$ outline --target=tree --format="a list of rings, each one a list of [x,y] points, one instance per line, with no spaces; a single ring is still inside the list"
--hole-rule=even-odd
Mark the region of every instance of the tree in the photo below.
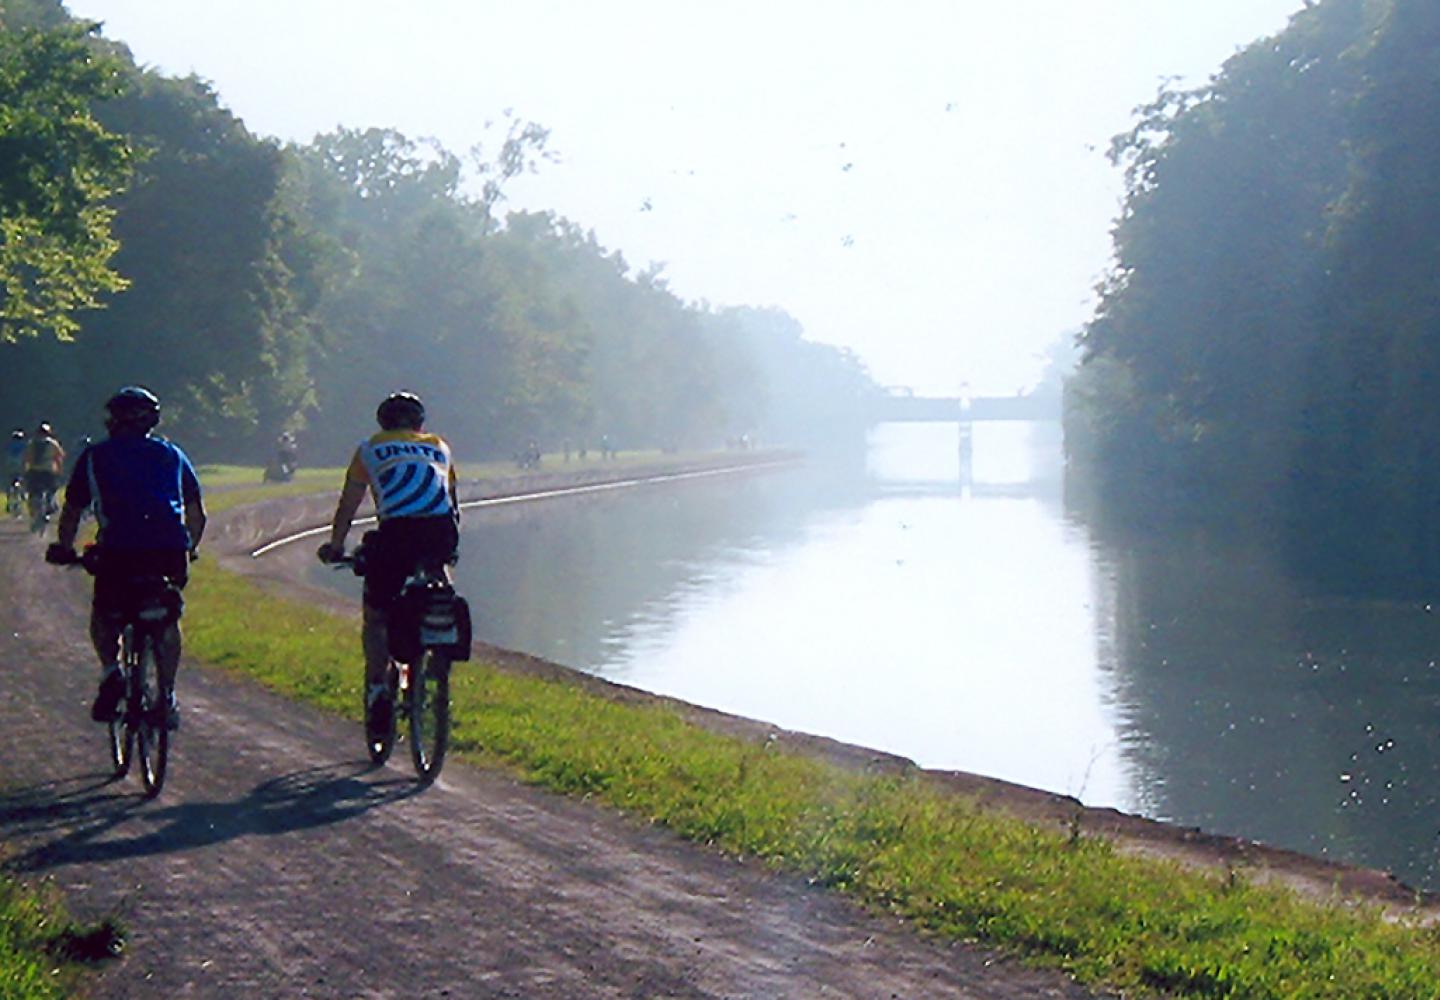
[[[1356,88],[1353,48],[1368,22],[1364,0],[1330,0],[1301,11],[1282,34],[1256,43],[1231,58],[1208,86],[1187,93],[1165,89],[1112,148],[1112,159],[1126,168],[1127,199],[1114,229],[1115,263],[1102,286],[1099,308],[1084,333],[1087,361],[1072,399],[1090,412],[1073,408],[1112,497],[1163,505],[1218,519],[1285,518],[1292,498],[1289,487],[1306,430],[1303,408],[1313,356],[1326,336],[1322,310],[1328,210],[1344,190],[1350,166],[1346,110]]]
[[[125,185],[133,156],[125,139],[103,128],[91,112],[91,102],[117,95],[121,81],[121,63],[93,45],[94,24],[68,24],[48,30],[0,27],[0,343],[48,332],[67,340],[77,331],[76,312],[100,306],[102,295],[125,288],[126,282],[109,264],[119,246],[110,229],[116,212],[106,202]]]

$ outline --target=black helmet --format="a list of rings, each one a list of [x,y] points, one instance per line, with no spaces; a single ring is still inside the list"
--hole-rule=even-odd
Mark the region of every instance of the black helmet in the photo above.
[[[52,432],[52,427],[50,423],[42,420],[38,425],[35,432],[37,436],[49,436]]]
[[[26,432],[21,428],[17,428],[12,431],[11,438],[14,439],[24,439],[26,436]]]
[[[126,386],[118,391],[106,402],[105,407],[108,414],[107,426],[113,429],[117,425],[136,426],[147,431],[158,424],[160,415],[160,403],[157,397],[148,390],[140,386]]]
[[[404,428],[415,430],[422,426],[426,415],[423,403],[417,395],[403,391],[390,394],[377,408],[376,419],[381,428],[385,430],[392,430]]]

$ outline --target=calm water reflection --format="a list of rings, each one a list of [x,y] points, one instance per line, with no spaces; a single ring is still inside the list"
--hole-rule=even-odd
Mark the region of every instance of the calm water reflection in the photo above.
[[[972,486],[961,488],[956,429],[932,424],[880,427],[864,460],[504,508],[467,517],[460,577],[484,639],[692,702],[909,756],[925,766],[975,771],[1190,825],[1390,869],[1411,884],[1433,886],[1440,818],[1440,740],[1433,730],[1440,702],[1440,617],[1421,606],[1324,601],[1302,596],[1251,548],[1231,550],[1203,540],[1103,541],[1064,509],[1058,477],[1058,441],[1026,425],[983,425],[976,430]]]

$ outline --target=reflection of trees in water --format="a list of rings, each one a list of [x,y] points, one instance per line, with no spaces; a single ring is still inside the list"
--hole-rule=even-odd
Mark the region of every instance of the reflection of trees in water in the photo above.
[[[1135,773],[1146,812],[1174,821],[1393,871],[1409,884],[1440,885],[1434,866],[1437,860],[1436,780],[1440,775],[1440,667],[1440,616],[1419,605],[1314,599],[1302,594],[1253,548],[1232,547],[1194,536],[1117,547],[1114,564],[1112,668],[1125,757]]]
[[[613,659],[628,624],[641,615],[651,621],[672,617],[674,597],[703,582],[719,567],[796,544],[810,524],[827,510],[854,506],[863,501],[863,487],[853,475],[831,474],[825,466],[808,466],[795,470],[757,473],[690,483],[675,483],[526,504],[466,515],[457,583],[472,601],[478,638],[586,669],[599,669]]]

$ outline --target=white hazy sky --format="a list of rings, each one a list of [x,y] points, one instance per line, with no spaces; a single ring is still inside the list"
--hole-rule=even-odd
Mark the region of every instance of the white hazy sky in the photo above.
[[[143,65],[211,80],[223,102],[259,134],[302,142],[336,127],[386,126],[437,139],[457,153],[502,134],[484,126],[507,109],[547,127],[561,160],[511,188],[509,208],[551,209],[583,225],[636,266],[662,262],[673,291],[689,301],[782,306],[802,322],[810,338],[854,348],[881,381],[929,392],[1009,392],[1034,380],[1038,351],[1088,318],[1109,254],[1109,228],[1119,206],[1122,179],[1103,157],[1109,138],[1129,126],[1132,108],[1151,99],[1165,76],[1200,85],[1238,48],[1281,29],[1303,0],[734,0],[725,4],[659,0],[68,0],[71,13],[104,22],[106,35],[126,42]]]

